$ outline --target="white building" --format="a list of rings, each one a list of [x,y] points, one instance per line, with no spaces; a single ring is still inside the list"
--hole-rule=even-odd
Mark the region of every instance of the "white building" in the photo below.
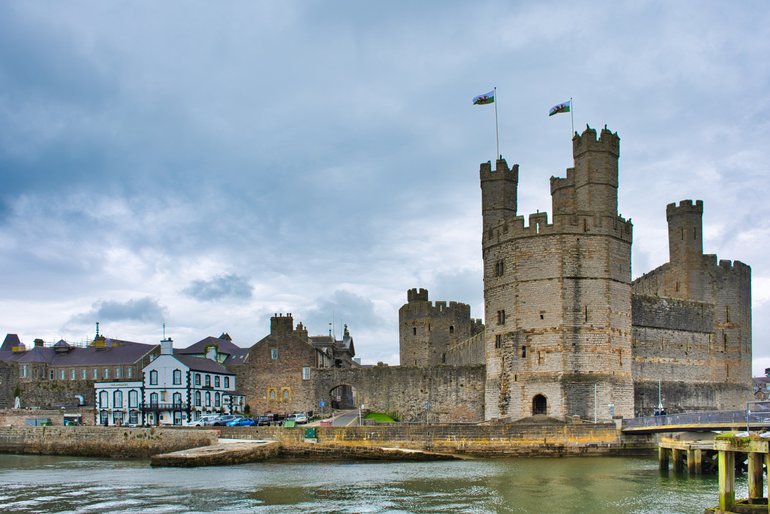
[[[236,377],[222,365],[211,359],[187,355],[174,354],[171,338],[161,341],[161,352],[159,356],[143,368],[143,382],[103,382],[95,384],[96,396],[97,421],[103,424],[116,425],[123,424],[178,425],[198,419],[205,414],[243,412],[244,397],[235,390]],[[137,397],[142,399],[140,406],[135,408]]]

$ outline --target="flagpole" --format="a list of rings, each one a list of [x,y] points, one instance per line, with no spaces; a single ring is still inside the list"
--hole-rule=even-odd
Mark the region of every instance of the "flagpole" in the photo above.
[[[573,100],[571,96],[570,99],[570,105],[571,121],[571,125],[572,131],[570,140],[574,135],[575,131],[574,130],[574,109]]]
[[[498,111],[497,109],[498,99],[496,91],[496,87],[494,87],[494,99],[495,109],[496,131],[496,148],[497,152],[495,161],[500,158],[499,145],[499,139],[498,116]]]

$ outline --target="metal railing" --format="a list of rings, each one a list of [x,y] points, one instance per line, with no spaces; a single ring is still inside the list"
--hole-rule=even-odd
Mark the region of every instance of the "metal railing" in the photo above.
[[[685,425],[699,425],[732,424],[741,426],[745,425],[748,431],[749,425],[766,425],[770,427],[770,402],[762,401],[747,402],[745,410],[723,411],[704,411],[632,418],[623,420],[622,429],[645,428],[652,428],[660,426]]]

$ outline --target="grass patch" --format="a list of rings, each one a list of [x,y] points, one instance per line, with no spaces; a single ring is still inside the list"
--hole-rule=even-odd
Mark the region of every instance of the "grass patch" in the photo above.
[[[374,421],[378,423],[392,423],[396,421],[390,416],[384,413],[376,413],[372,412],[365,415],[365,419]]]

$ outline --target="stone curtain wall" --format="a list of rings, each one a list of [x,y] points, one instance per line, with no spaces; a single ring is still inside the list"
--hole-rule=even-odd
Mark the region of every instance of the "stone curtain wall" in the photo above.
[[[18,363],[12,362],[14,363],[4,362],[0,362],[0,409],[5,408],[12,408],[15,402],[14,391],[19,381]]]
[[[42,408],[54,408],[62,406],[77,406],[79,401],[74,395],[78,394],[83,396],[86,405],[93,406],[95,392],[92,380],[37,380],[33,381],[21,381],[19,385],[21,390],[21,408],[33,407]]]
[[[95,412],[93,408],[63,409],[40,410],[36,409],[23,409],[6,409],[0,410],[0,426],[26,426],[26,420],[36,418],[50,419],[53,425],[63,426],[64,415],[81,415],[83,425],[95,425]]]
[[[424,421],[427,417],[432,422],[477,422],[483,420],[484,382],[485,366],[456,367],[452,366],[439,366],[428,368],[378,366],[371,368],[359,368],[314,370],[317,399],[325,399],[330,406],[329,391],[340,385],[352,386],[358,406],[363,405],[370,411],[396,413],[401,421]],[[426,401],[430,405],[426,413]]]

